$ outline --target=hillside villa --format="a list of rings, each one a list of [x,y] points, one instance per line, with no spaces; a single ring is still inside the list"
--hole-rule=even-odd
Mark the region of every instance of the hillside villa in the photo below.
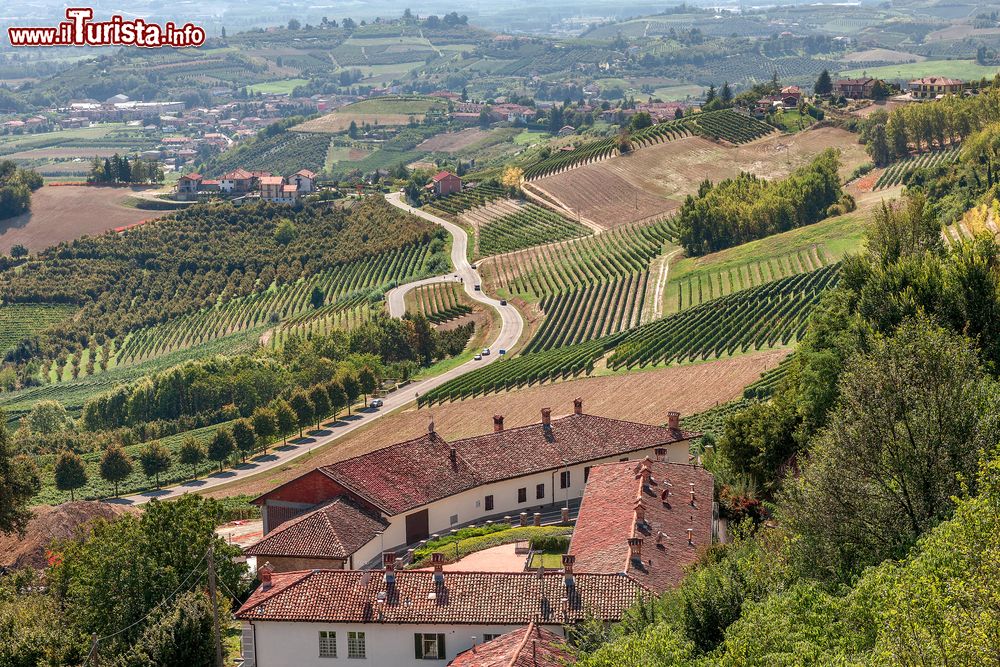
[[[961,94],[964,89],[964,82],[961,80],[932,76],[913,80],[909,82],[909,89],[911,97],[918,99],[934,99],[950,94]]]
[[[874,88],[879,79],[865,77],[864,78],[846,79],[839,79],[834,82],[833,91],[835,95],[853,99],[870,99],[873,94]]]
[[[305,561],[298,571],[280,572],[269,562],[258,569],[262,584],[235,615],[243,622],[243,647],[246,667],[277,664],[320,665],[337,656],[372,665],[418,665],[427,660],[455,660],[457,665],[513,664],[482,662],[491,656],[514,660],[530,636],[571,664],[574,656],[565,647],[566,628],[590,616],[614,623],[640,597],[659,594],[679,583],[686,569],[719,534],[712,475],[695,464],[655,460],[647,455],[638,460],[615,460],[584,467],[587,480],[569,551],[562,559],[563,569],[498,572],[444,571],[444,554],[434,553],[431,570],[403,570],[395,549],[382,552],[379,570],[312,569]],[[575,448],[590,450],[594,441],[614,437],[617,444],[608,443],[608,459],[651,443],[687,445],[689,434],[673,427],[662,428],[575,413],[550,422],[549,443],[563,443],[567,454]],[[493,469],[502,465],[518,467],[540,441],[534,440],[542,425],[494,432],[493,436],[521,432],[512,438],[486,436],[455,442],[451,447],[480,439],[474,448],[462,445],[459,466],[467,456],[496,454]],[[418,453],[415,482],[407,487],[398,473],[384,480],[383,487],[400,500],[408,488],[420,493],[426,482]],[[316,534],[299,533],[303,550],[337,528],[317,521]],[[369,513],[362,529],[389,530],[391,524]],[[480,492],[495,491],[495,483],[485,482]],[[356,458],[350,469],[363,470]],[[653,435],[652,429],[677,433]],[[523,482],[514,477],[511,490]],[[577,470],[571,465],[558,476]],[[270,536],[288,532],[279,527]],[[302,525],[304,519],[285,524]],[[546,458],[545,446],[537,453]],[[378,467],[369,476],[378,477]]]
[[[441,171],[432,177],[431,182],[426,187],[434,192],[434,196],[442,196],[462,192],[462,181],[460,177],[448,171]]]

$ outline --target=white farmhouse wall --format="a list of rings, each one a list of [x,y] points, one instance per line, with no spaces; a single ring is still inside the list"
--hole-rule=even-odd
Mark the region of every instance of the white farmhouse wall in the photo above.
[[[459,653],[482,643],[484,633],[500,635],[520,627],[512,625],[451,625],[409,624],[278,622],[257,621],[244,624],[244,656],[253,655],[255,663],[246,662],[246,667],[328,667],[341,663],[356,667],[395,667],[445,665]],[[425,660],[415,658],[414,633],[445,634],[445,657],[439,660]],[[365,632],[366,657],[362,659],[348,659],[348,634],[351,630]],[[319,658],[319,631],[336,631],[337,658]],[[547,629],[561,635],[561,626],[546,626]]]
[[[523,510],[533,515],[535,508],[582,497],[584,489],[584,470],[595,465],[628,459],[638,461],[646,457],[655,458],[654,448],[622,454],[568,467],[483,485],[439,500],[401,515],[386,517],[390,524],[383,536],[377,537],[355,552],[353,562],[348,563],[349,567],[358,568],[378,557],[383,548],[395,549],[406,544],[406,515],[427,509],[430,534],[447,533],[454,525],[472,522],[489,516],[509,514],[516,519]],[[666,461],[676,463],[688,463],[689,443],[684,441],[666,445]],[[567,489],[559,488],[561,471],[569,470],[571,486]],[[545,498],[536,498],[536,484],[545,484]],[[518,503],[518,488],[527,488],[526,502]],[[485,510],[485,498],[493,495],[494,505],[492,510]],[[450,520],[457,516],[455,523]]]

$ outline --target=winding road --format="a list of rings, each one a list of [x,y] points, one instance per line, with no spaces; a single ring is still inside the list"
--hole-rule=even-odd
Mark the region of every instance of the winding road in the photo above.
[[[522,335],[524,322],[517,310],[511,305],[504,305],[474,288],[479,282],[479,276],[467,260],[468,237],[465,231],[458,226],[439,217],[407,205],[401,198],[401,192],[386,195],[386,200],[393,206],[444,227],[453,237],[451,257],[455,271],[448,274],[406,284],[388,292],[387,297],[391,316],[401,317],[405,311],[403,300],[407,292],[420,285],[455,280],[460,276],[470,298],[494,308],[501,316],[502,323],[500,333],[491,346],[493,353],[479,361],[471,360],[442,373],[408,385],[383,396],[383,406],[379,409],[364,408],[334,423],[325,424],[323,429],[311,432],[308,437],[289,441],[288,445],[273,447],[268,454],[255,457],[249,462],[203,478],[159,490],[125,496],[111,502],[133,505],[142,504],[152,499],[174,499],[186,493],[205,491],[279,467],[318,448],[323,447],[380,418],[414,401],[420,395],[468,372],[500,360],[499,349],[511,349]]]

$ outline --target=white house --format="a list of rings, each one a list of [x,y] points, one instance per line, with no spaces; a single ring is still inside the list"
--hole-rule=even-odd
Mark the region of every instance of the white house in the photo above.
[[[679,413],[671,412],[664,427],[584,414],[581,399],[575,400],[573,414],[552,420],[550,408],[542,409],[540,423],[505,430],[502,416],[494,416],[494,432],[449,443],[436,433],[432,421],[426,435],[313,470],[253,500],[262,507],[264,538],[245,552],[261,563],[268,559],[277,568],[332,567],[359,568],[376,561],[384,548],[400,551],[445,530],[491,517],[517,516],[563,505],[580,498],[593,465],[646,458],[687,463],[691,438],[698,436],[679,428]],[[321,515],[290,522],[305,513]]]
[[[303,194],[313,193],[316,189],[315,183],[317,175],[309,169],[301,169],[293,175],[288,178],[288,183],[294,185],[298,193]]]
[[[642,587],[625,574],[574,574],[571,559],[565,570],[509,573],[444,572],[438,563],[433,571],[397,571],[389,553],[382,571],[312,570],[272,574],[266,567],[259,570],[262,583],[235,615],[242,623],[243,667],[328,666],[342,659],[355,666],[398,667],[436,663],[442,665],[479,644],[531,624],[562,637],[564,628],[592,615],[609,622],[620,620],[624,611],[644,594]]]

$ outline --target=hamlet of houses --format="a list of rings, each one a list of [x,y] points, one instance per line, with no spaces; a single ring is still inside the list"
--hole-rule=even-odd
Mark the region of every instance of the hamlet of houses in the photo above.
[[[249,171],[239,168],[225,174],[219,179],[206,179],[201,174],[192,172],[184,175],[178,179],[175,189],[175,197],[180,200],[196,200],[202,195],[220,194],[230,196],[238,201],[244,198],[258,198],[263,201],[284,204],[295,204],[304,195],[315,192],[317,175],[309,169],[302,169],[287,178],[264,171]]]
[[[244,551],[262,583],[235,615],[242,623],[243,665],[327,665],[332,658],[347,658],[361,665],[414,665],[436,660],[456,665],[514,664],[527,642],[559,662],[537,664],[572,664],[573,652],[565,646],[567,628],[590,617],[615,622],[640,598],[656,595],[679,584],[685,570],[713,542],[726,540],[726,529],[713,496],[713,476],[688,455],[696,434],[680,429],[678,412],[669,413],[664,427],[586,414],[578,398],[570,415],[554,418],[546,407],[537,423],[505,429],[503,415],[494,415],[492,433],[448,442],[430,422],[427,434],[310,471],[256,498],[264,519],[264,538]],[[432,553],[429,568],[414,568],[414,550],[440,535],[462,527],[489,523],[572,526],[571,540],[560,569],[529,569],[525,563],[500,571],[448,565],[444,553]]]

